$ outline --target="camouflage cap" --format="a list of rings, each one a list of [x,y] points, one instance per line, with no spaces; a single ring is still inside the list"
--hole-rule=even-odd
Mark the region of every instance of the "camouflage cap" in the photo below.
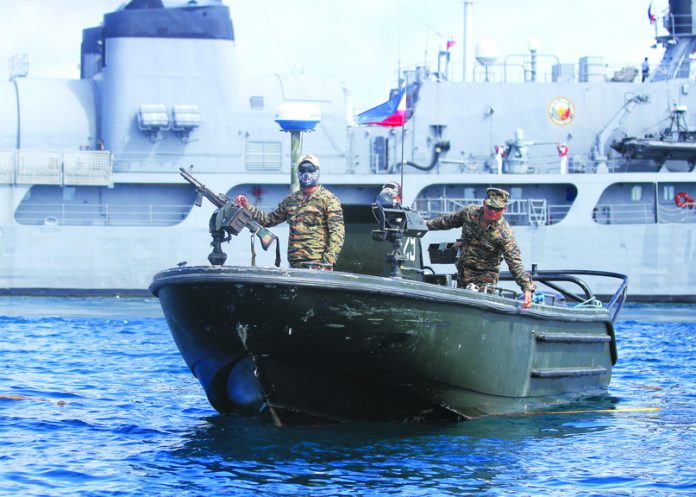
[[[486,192],[486,198],[484,201],[485,204],[492,207],[501,209],[506,207],[509,195],[507,191],[497,188],[488,188]]]
[[[298,166],[302,164],[303,163],[309,163],[314,165],[318,168],[321,168],[319,159],[316,156],[309,154],[308,154],[301,156],[297,164]]]

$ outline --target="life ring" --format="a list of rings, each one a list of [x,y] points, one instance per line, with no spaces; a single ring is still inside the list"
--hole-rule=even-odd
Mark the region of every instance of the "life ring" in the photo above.
[[[693,208],[695,202],[693,198],[686,192],[680,192],[675,195],[674,200],[676,205],[681,208]]]

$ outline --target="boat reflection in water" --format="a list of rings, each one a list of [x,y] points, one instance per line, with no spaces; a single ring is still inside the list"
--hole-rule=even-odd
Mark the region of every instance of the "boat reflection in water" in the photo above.
[[[156,274],[149,290],[159,298],[173,337],[188,366],[201,383],[212,406],[221,413],[235,412],[265,416],[278,426],[356,421],[438,421],[457,420],[488,414],[528,411],[606,391],[617,356],[613,321],[625,299],[627,279],[624,275],[591,271],[534,271],[534,279],[544,292],[537,293],[533,307],[523,310],[516,291],[490,287],[488,293],[454,288],[452,274],[437,274],[423,266],[420,239],[428,229],[416,210],[375,205],[345,205],[346,243],[335,271],[228,266],[175,267]],[[618,278],[618,289],[606,306],[602,306],[579,276]],[[219,230],[235,235],[240,229],[214,221],[219,213],[229,219],[230,209],[220,208],[210,220],[214,239],[224,239]],[[445,262],[454,254],[451,247],[436,245],[429,249]],[[219,262],[219,242],[209,258]]]
[[[460,466],[442,464],[448,451],[432,450],[433,445],[455,445],[459,454],[472,458],[472,466],[476,466],[478,455],[483,453],[495,461],[513,459],[512,466],[501,464],[495,466],[502,468],[513,467],[521,445],[527,446],[530,440],[546,443],[556,443],[555,439],[570,439],[603,432],[611,425],[608,421],[610,414],[602,413],[602,409],[611,410],[617,408],[618,399],[604,395],[573,404],[573,408],[588,409],[577,414],[569,414],[562,410],[536,415],[488,416],[462,423],[404,425],[395,423],[354,423],[350,425],[325,425],[323,429],[310,428],[289,430],[280,437],[274,427],[257,419],[235,415],[205,417],[200,425],[184,434],[184,443],[172,448],[172,455],[185,463],[194,455],[204,453],[209,455],[205,462],[212,467],[219,466],[221,459],[232,464],[258,467],[263,466],[266,471],[285,471],[288,465],[315,466],[318,460],[325,464],[355,464],[356,472],[375,452],[395,466],[403,463],[404,452],[427,453],[433,457],[417,458],[420,465],[428,463],[434,472],[461,471]],[[336,473],[326,472],[328,478],[341,478]],[[588,412],[596,413],[599,408],[602,415],[588,417]],[[251,476],[258,472],[250,470],[244,473]]]

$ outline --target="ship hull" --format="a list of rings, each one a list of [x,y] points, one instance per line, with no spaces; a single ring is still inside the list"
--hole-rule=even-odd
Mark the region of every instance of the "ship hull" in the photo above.
[[[468,175],[465,180],[459,175],[405,175],[405,205],[411,205],[419,192],[440,181],[450,185],[466,181],[468,185],[484,189],[492,180],[511,191],[516,188],[527,189],[536,181],[540,185],[571,184],[577,188],[578,196],[568,215],[557,224],[536,226],[512,226],[526,266],[537,264],[539,268],[572,267],[599,270],[611,269],[631,277],[630,301],[657,302],[696,302],[696,223],[696,210],[673,208],[686,219],[686,223],[599,224],[592,219],[594,205],[606,187],[614,182],[641,183],[646,175],[641,172],[598,175],[569,175],[565,178],[555,175]],[[210,237],[206,227],[213,207],[193,208],[187,218],[177,225],[156,227],[100,226],[23,226],[8,218],[0,226],[0,247],[2,251],[0,270],[0,294],[101,295],[149,295],[147,288],[153,275],[163,268],[186,262],[190,265],[207,264]],[[201,175],[201,179],[216,191],[236,190],[236,185],[252,183],[252,179],[242,173],[221,175]],[[249,265],[251,257],[250,245],[244,240],[228,252],[227,265]],[[424,244],[450,242],[460,235],[459,230],[429,232],[424,239]],[[366,189],[378,189],[382,180],[381,176],[356,175],[350,184]],[[256,260],[257,266],[273,266],[275,254],[257,249]],[[271,228],[280,239],[281,253],[285,254],[288,237],[287,224]],[[337,175],[325,175],[324,179],[330,191],[348,179]],[[0,188],[0,200],[10,202],[10,198],[22,198],[13,193],[11,188]],[[664,175],[682,182],[694,175],[690,173],[671,173]],[[594,292],[607,296],[613,290],[598,281]],[[172,181],[165,175],[152,175],[147,182]],[[284,175],[269,175],[268,180],[280,184],[287,179]],[[434,265],[438,272],[455,272],[454,266]]]
[[[269,417],[277,425],[307,424],[355,421],[445,421],[484,415],[534,410],[607,390],[616,356],[613,326],[606,310],[542,306],[522,310],[515,300],[414,281],[335,272],[224,267],[173,268],[156,275],[150,289],[160,300],[173,337],[188,366],[201,383],[212,406],[220,412],[238,412]]]

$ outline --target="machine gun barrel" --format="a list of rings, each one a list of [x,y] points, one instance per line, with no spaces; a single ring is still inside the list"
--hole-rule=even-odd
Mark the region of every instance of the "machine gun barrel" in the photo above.
[[[242,207],[236,206],[233,201],[223,194],[216,194],[199,181],[183,168],[180,168],[180,175],[196,188],[198,197],[196,205],[201,206],[200,199],[204,197],[214,204],[217,208],[211,221],[211,232],[216,231],[223,232],[237,236],[245,226],[250,232],[258,237],[261,242],[263,249],[267,250],[273,242],[278,240],[274,234],[255,220],[250,212]],[[278,259],[276,265],[280,265]],[[279,259],[279,253],[276,258]]]
[[[195,205],[201,206],[201,198],[205,197],[218,208],[222,208],[230,200],[225,194],[216,194],[199,181],[183,168],[180,168],[180,175],[195,187],[198,197]]]

